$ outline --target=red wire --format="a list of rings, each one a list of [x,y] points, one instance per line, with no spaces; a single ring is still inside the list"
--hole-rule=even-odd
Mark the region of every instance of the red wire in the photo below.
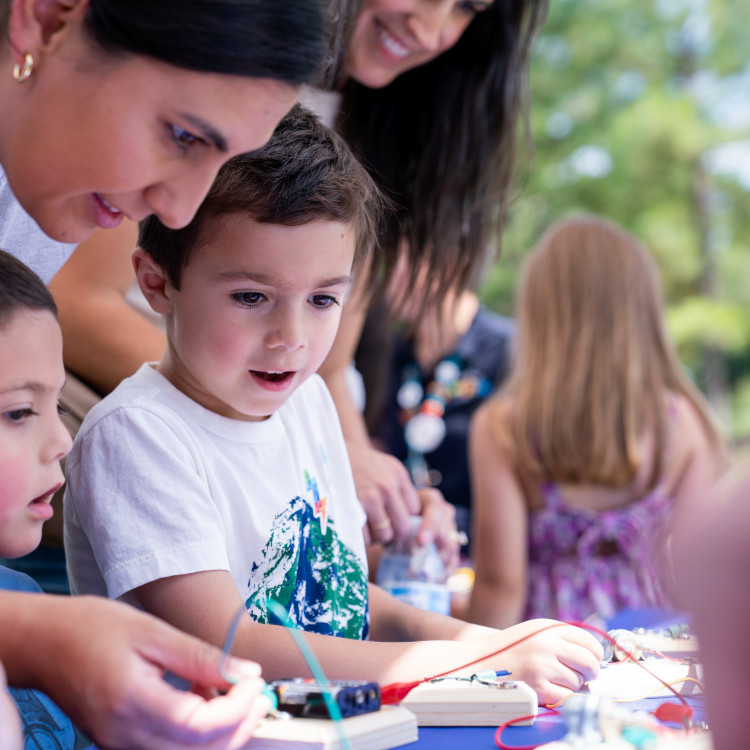
[[[388,705],[396,704],[401,702],[411,690],[419,685],[421,681],[416,681],[408,683],[392,683],[381,688],[381,703]]]
[[[482,656],[461,666],[449,669],[445,671],[423,679],[422,682],[439,678],[456,671],[465,669],[487,659],[497,655],[509,649],[514,647],[528,639],[544,631],[565,625],[567,623],[555,622],[526,635],[507,645],[495,651]]]
[[[555,710],[548,710],[548,712],[543,714],[534,714],[522,717],[515,718],[507,721],[498,727],[495,733],[495,742],[498,748],[502,750],[533,750],[543,743],[522,746],[516,745],[508,745],[502,742],[501,737],[504,730],[515,723],[522,721],[526,721],[545,716],[557,715],[560,713]]]

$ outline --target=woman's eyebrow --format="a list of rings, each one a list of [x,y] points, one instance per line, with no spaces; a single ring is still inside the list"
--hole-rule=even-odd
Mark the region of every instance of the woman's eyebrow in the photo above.
[[[195,128],[200,131],[200,135],[212,143],[222,152],[226,153],[228,150],[227,142],[224,136],[211,125],[202,119],[194,115],[187,113],[181,113],[182,117]]]

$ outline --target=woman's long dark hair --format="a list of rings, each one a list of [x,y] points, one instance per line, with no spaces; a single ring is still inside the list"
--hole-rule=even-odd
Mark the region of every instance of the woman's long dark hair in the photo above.
[[[529,56],[534,36],[546,16],[547,0],[497,0],[486,10],[477,15],[455,46],[430,63],[406,72],[382,89],[370,89],[349,79],[345,84],[338,128],[398,208],[385,232],[382,277],[387,278],[395,263],[401,241],[407,241],[412,285],[423,268],[429,268],[430,282],[424,307],[438,299],[447,286],[467,287],[476,283],[483,268],[498,250],[511,187],[518,123],[526,101]]]
[[[152,57],[179,67],[199,71],[278,79],[293,84],[308,82],[320,67],[324,49],[324,22],[322,0],[126,0],[92,0],[84,22],[92,36],[104,49],[116,52],[120,50]]]
[[[327,39],[327,26],[324,15],[329,0],[90,0],[84,23],[92,39],[110,54],[129,53],[147,56],[179,67],[197,71],[276,79],[293,85],[310,82],[320,71]],[[0,27],[6,34],[12,0],[0,0]]]

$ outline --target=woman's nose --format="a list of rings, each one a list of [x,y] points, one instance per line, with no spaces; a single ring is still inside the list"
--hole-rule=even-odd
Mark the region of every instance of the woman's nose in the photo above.
[[[209,190],[218,171],[218,166],[215,171],[203,168],[199,170],[195,168],[172,174],[165,180],[153,184],[146,188],[144,195],[150,211],[158,217],[162,224],[171,229],[180,229],[189,224]]]
[[[427,50],[436,51],[441,50],[445,34],[448,28],[453,6],[453,0],[426,0],[420,4],[418,9],[410,18],[408,23],[411,32],[422,47]]]

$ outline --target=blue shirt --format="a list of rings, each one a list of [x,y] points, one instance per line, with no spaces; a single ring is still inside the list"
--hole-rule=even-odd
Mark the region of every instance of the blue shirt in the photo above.
[[[23,724],[25,750],[74,750],[81,747],[90,746],[90,742],[81,736],[65,713],[45,694],[33,689],[23,688],[10,688],[9,692],[17,705]],[[25,574],[0,565],[0,589],[14,591],[42,593],[41,589],[34,580]],[[54,627],[54,623],[49,623],[49,627]]]

